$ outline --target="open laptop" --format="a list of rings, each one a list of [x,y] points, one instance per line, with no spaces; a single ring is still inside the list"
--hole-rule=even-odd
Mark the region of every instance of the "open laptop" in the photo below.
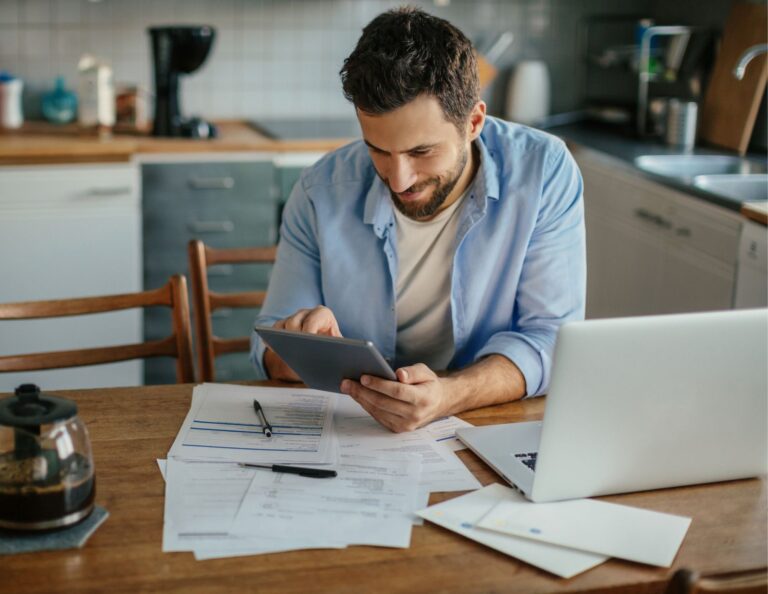
[[[543,421],[458,429],[456,436],[505,479],[533,501],[551,501],[745,478],[765,474],[768,463],[768,309],[760,309],[581,321],[564,324],[559,331]]]

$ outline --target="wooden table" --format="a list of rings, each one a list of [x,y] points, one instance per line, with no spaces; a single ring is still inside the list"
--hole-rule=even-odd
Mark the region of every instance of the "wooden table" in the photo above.
[[[675,569],[685,567],[708,573],[755,569],[766,565],[766,491],[764,478],[610,497],[605,499],[663,512],[692,516],[693,521],[673,567],[668,570],[615,560],[568,580],[560,579],[431,524],[414,528],[410,549],[351,547],[344,550],[306,551],[196,562],[191,553],[161,553],[161,539],[163,520],[164,483],[154,460],[165,456],[187,412],[191,399],[192,385],[58,392],[78,403],[81,417],[90,431],[97,473],[97,501],[112,514],[82,549],[0,557],[0,593],[95,593],[182,592],[186,594],[251,591],[286,594],[312,592],[357,593],[482,592],[660,592]],[[461,416],[476,425],[540,419],[544,410],[542,398],[469,412]],[[484,485],[500,479],[474,455],[466,451],[459,454]],[[432,494],[432,504],[457,494]]]

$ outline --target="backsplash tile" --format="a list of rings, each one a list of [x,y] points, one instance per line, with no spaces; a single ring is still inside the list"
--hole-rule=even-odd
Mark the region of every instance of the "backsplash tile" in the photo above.
[[[135,83],[152,90],[152,70],[148,26],[175,24],[210,24],[218,30],[212,54],[200,71],[182,79],[182,111],[187,115],[200,115],[207,118],[348,117],[351,109],[342,95],[338,72],[365,25],[380,12],[403,4],[390,0],[83,0],[0,0],[0,67],[25,79],[25,108],[28,119],[39,117],[39,94],[52,86],[55,75],[64,75],[70,88],[76,88],[76,65],[82,52],[90,52],[112,62],[116,83]],[[522,58],[542,58],[548,63],[552,77],[552,112],[576,109],[580,99],[580,75],[583,63],[578,53],[578,33],[583,18],[594,13],[642,13],[650,10],[658,0],[626,0],[620,3],[596,0],[453,0],[446,6],[438,6],[431,0],[410,2],[457,25],[482,49],[502,31],[512,31],[516,39],[499,60],[500,76],[485,94],[491,113],[503,113],[503,95],[510,66]]]

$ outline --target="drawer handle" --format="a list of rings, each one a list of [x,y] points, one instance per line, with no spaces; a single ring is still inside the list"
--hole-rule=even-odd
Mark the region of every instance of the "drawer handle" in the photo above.
[[[211,317],[217,319],[229,318],[232,314],[232,308],[222,308],[216,310],[211,313]]]
[[[229,176],[223,177],[194,177],[189,179],[189,183],[190,187],[196,190],[229,190],[235,187],[235,179]]]
[[[659,215],[653,213],[643,208],[639,208],[635,209],[634,213],[636,217],[653,224],[657,226],[665,229],[669,229],[672,227],[672,223],[668,220]]]
[[[195,233],[231,233],[234,229],[234,222],[227,220],[223,221],[194,221],[189,223],[188,226],[189,230]]]
[[[684,227],[679,227],[676,229],[676,233],[678,236],[685,237],[690,237],[692,234],[690,228]]]
[[[116,186],[114,187],[94,187],[85,191],[84,196],[87,198],[94,198],[111,197],[129,195],[132,193],[132,186]]]
[[[222,264],[213,266],[208,269],[208,276],[219,277],[227,276],[231,276],[234,271],[234,267],[231,265]]]

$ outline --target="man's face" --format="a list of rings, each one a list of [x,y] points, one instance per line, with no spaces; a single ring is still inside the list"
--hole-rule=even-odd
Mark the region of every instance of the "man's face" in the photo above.
[[[467,165],[469,141],[467,136],[461,134],[455,125],[447,120],[437,99],[429,95],[421,95],[409,103],[391,112],[379,115],[357,112],[365,142],[377,173],[389,189],[395,206],[405,215],[414,219],[428,219],[436,213],[454,190]]]

